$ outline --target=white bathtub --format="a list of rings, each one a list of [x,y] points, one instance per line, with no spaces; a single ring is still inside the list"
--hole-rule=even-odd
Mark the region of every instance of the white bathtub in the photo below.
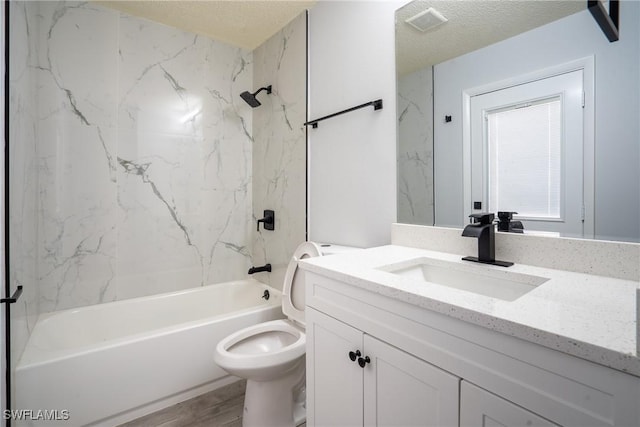
[[[56,423],[39,421],[22,425],[99,425],[112,426],[213,389],[236,380],[213,363],[213,352],[218,341],[227,335],[246,326],[282,317],[280,292],[262,283],[250,279],[218,284],[176,292],[50,313],[39,318],[16,369],[15,376],[15,409],[60,411],[58,418],[64,418],[64,410],[68,411],[69,421],[60,420]],[[269,290],[271,297],[268,301],[262,298],[264,290]]]

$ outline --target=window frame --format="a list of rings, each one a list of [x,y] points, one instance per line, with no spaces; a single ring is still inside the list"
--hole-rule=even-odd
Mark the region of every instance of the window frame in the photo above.
[[[523,107],[527,107],[545,104],[556,101],[560,103],[559,109],[560,121],[560,139],[559,143],[560,157],[558,216],[541,216],[521,214],[514,215],[514,219],[521,220],[529,220],[553,222],[563,222],[565,218],[565,200],[566,186],[565,169],[566,147],[565,136],[563,127],[564,117],[564,95],[560,93],[548,96],[533,98],[483,111],[484,120],[483,139],[484,169],[490,173],[484,191],[489,211],[493,209],[492,196],[492,187],[491,172],[493,167],[492,163],[491,144],[489,140],[489,115],[499,113],[510,111],[514,111]],[[506,209],[500,209],[496,207],[496,211]],[[517,206],[512,209],[518,209]]]
[[[512,76],[505,76],[500,80],[465,89],[461,92],[462,102],[462,137],[463,207],[460,220],[463,225],[469,222],[469,216],[473,211],[473,204],[471,193],[471,99],[474,96],[558,75],[580,70],[583,72],[584,81],[583,85],[584,95],[584,117],[583,192],[583,238],[595,238],[595,57],[591,55],[523,74]]]

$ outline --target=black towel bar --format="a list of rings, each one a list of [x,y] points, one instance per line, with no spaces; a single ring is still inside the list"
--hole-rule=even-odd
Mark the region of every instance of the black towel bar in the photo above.
[[[373,106],[375,110],[379,110],[383,108],[383,102],[381,98],[377,100],[371,101],[348,109],[329,115],[313,120],[304,123],[305,126],[311,125],[314,129],[318,127],[318,122],[337,116],[343,114],[359,109],[369,106]]]

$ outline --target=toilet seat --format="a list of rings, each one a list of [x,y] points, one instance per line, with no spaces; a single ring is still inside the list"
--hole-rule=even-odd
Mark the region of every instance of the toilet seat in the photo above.
[[[305,315],[304,311],[305,303],[305,289],[304,276],[298,273],[298,261],[303,259],[320,256],[322,255],[322,250],[318,244],[311,242],[305,242],[297,247],[288,265],[284,280],[284,284],[282,296],[282,311],[288,318],[293,320],[304,326],[305,322]]]
[[[259,380],[265,380],[270,379],[260,375],[260,371],[266,371],[265,368],[274,368],[291,363],[305,354],[306,335],[301,329],[286,319],[281,319],[262,323],[242,329],[224,338],[217,344],[214,358],[217,364],[239,376],[255,378]],[[287,340],[291,343],[279,345],[274,344],[274,338],[271,332],[280,332],[292,336]],[[244,350],[234,350],[234,346],[243,343]],[[271,351],[260,351],[259,347],[271,347]]]
[[[241,372],[247,375],[268,367],[274,367],[288,363],[303,356],[305,352],[306,336],[303,329],[304,321],[304,277],[298,273],[298,260],[321,255],[321,248],[313,242],[306,242],[298,246],[290,261],[285,275],[282,299],[282,312],[292,320],[285,319],[266,322],[247,327],[229,335],[218,343],[216,347],[216,362],[230,371]],[[290,335],[286,340],[288,344],[273,342],[278,340],[274,333],[278,332]],[[240,342],[242,347],[234,349]],[[272,349],[266,350],[267,346]]]

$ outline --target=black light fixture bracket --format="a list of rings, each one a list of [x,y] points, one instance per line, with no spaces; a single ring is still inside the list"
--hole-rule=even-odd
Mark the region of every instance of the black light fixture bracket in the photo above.
[[[587,7],[609,41],[612,42],[619,40],[619,0],[609,0],[609,11],[607,11],[601,0],[587,0]]]

